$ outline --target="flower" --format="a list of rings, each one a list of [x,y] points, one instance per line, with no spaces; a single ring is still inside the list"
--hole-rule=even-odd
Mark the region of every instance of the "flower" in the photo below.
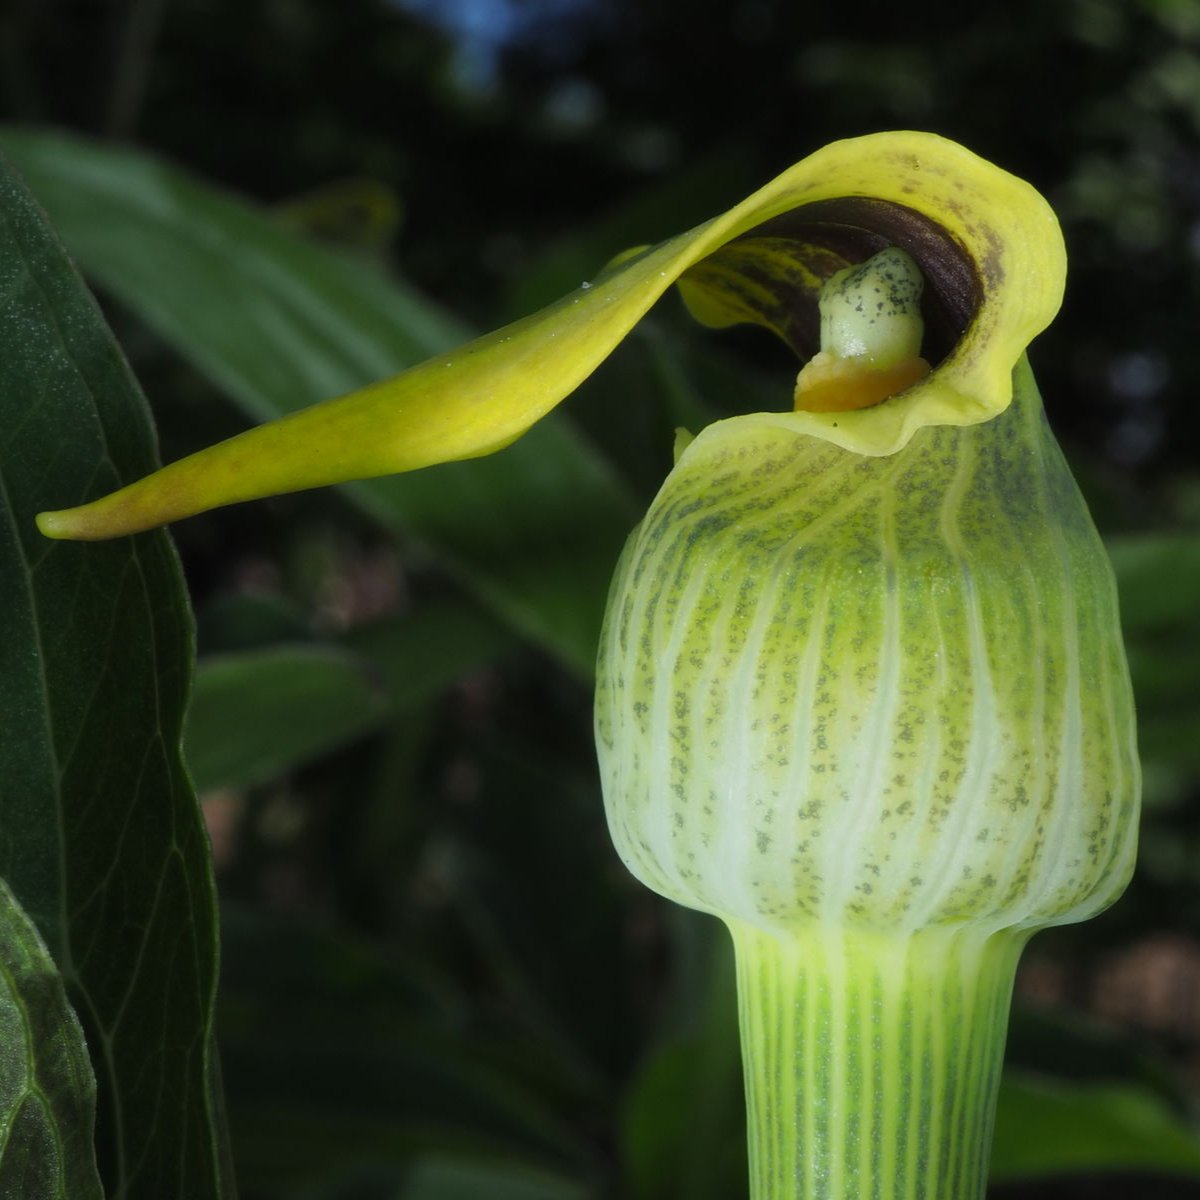
[[[1013,970],[1033,930],[1087,916],[1117,898],[1133,866],[1139,787],[1132,704],[1111,572],[1095,529],[1046,424],[1024,350],[1058,310],[1066,271],[1062,239],[1051,210],[1033,189],[950,142],[928,134],[899,132],[839,142],[814,154],[726,213],[672,240],[622,256],[592,282],[539,313],[374,386],[230,439],[91,504],[38,517],[50,537],[98,538],[136,531],[237,500],[486,454],[507,445],[574,390],[672,283],[703,324],[765,324],[802,358],[791,411],[746,414],[715,423],[680,445],[676,464],[623,553],[610,594],[598,665],[596,735],[610,829],[622,860],[655,891],[724,919],[735,939],[749,1111],[752,1200],[879,1195],[961,1200],[982,1196]]]
[[[1079,919],[1110,903],[1124,887],[1133,864],[1138,780],[1131,697],[1117,614],[1115,584],[1102,546],[1048,427],[1025,359],[1014,370],[1016,399],[1008,410],[985,425],[925,427],[893,455],[865,456],[799,431],[777,414],[756,414],[712,424],[689,443],[626,548],[612,588],[598,664],[597,742],[614,840],[625,861],[645,883],[684,904],[771,931],[792,933],[818,925],[904,933],[930,928],[1029,929]]]

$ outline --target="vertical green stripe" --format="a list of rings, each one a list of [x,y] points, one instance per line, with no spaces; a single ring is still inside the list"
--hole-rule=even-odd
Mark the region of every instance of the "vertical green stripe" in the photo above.
[[[782,936],[731,922],[736,948],[750,1134],[751,1200],[973,1200],[983,1196],[1012,979],[1025,934],[938,929],[903,937],[814,926]]]

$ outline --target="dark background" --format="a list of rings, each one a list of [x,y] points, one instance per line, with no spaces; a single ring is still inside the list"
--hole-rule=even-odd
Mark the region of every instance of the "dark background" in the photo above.
[[[1184,0],[1111,0],[911,5],[641,0],[9,0],[0,14],[0,116],[139,145],[279,212],[281,218],[403,275],[437,303],[482,328],[521,314],[573,287],[623,246],[657,240],[717,213],[829,139],[898,127],[946,134],[1038,186],[1061,215],[1071,261],[1065,306],[1031,352],[1050,416],[1107,538],[1196,540],[1200,525],[1197,268],[1200,263],[1200,4]],[[208,799],[227,906],[225,1031],[232,1128],[246,1195],[403,1196],[392,1173],[429,1149],[428,1108],[462,1109],[444,1068],[430,1065],[408,1108],[381,1101],[381,1151],[336,1133],[337,1085],[387,1089],[343,1043],[314,1032],[353,1013],[456,1008],[449,1030],[515,1088],[541,1092],[585,1151],[547,1157],[597,1195],[626,1196],[637,1119],[612,1117],[662,1034],[667,999],[709,944],[625,879],[606,844],[591,761],[588,689],[531,649],[465,673],[410,733],[359,743],[270,787]],[[1200,825],[1195,688],[1159,694],[1147,670],[1138,699],[1156,722],[1147,743],[1149,808],[1140,873],[1124,902],[1098,922],[1036,941],[1021,976],[1013,1060],[1069,1078],[1148,1077],[1186,1113],[1200,1072]],[[227,613],[249,595],[308,635],[365,621],[417,597],[456,596],[455,585],[423,560],[391,545],[335,500],[300,499],[177,531],[199,614],[201,652],[227,650],[246,638]],[[150,395],[185,398],[159,413],[166,456],[239,426],[232,412],[117,304],[109,312]],[[735,333],[717,340],[726,360],[755,372],[786,368],[786,355],[760,337]],[[386,830],[390,859],[367,854],[382,776],[405,806]],[[1200,659],[1193,621],[1149,634],[1142,651]],[[1078,1194],[1096,1195],[1197,1194],[1194,1185],[1089,1180]],[[647,498],[667,463],[665,444],[629,454],[624,469]],[[626,437],[585,394],[576,415],[602,444]],[[1139,580],[1148,589],[1200,588],[1193,571]],[[1004,1189],[1004,1195],[1067,1195],[1062,1181]],[[670,302],[657,321],[684,324]],[[464,1129],[495,1119],[459,1113]],[[296,1167],[298,1129],[311,1144]],[[319,1061],[289,1053],[303,1043]]]

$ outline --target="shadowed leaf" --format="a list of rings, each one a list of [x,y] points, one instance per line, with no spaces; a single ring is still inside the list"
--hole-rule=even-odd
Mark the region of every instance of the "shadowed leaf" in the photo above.
[[[52,494],[109,487],[154,467],[153,436],[141,395],[94,304],[36,206],[6,166],[0,170],[0,525],[0,871],[46,941],[84,1025],[99,1083],[98,1159],[109,1193],[129,1200],[184,1195],[200,1200],[222,1194],[223,1142],[211,1087],[211,1012],[216,972],[214,899],[206,834],[178,752],[190,668],[191,624],[177,562],[169,539],[154,534],[91,547],[52,545],[38,535],[32,518]]]
[[[98,1200],[102,1195],[94,1153],[95,1083],[78,1019],[67,1001],[60,976],[41,938],[7,887],[0,880],[0,1195],[45,1200]]]
[[[188,714],[185,744],[188,762],[198,789],[239,788],[264,782],[331,751],[378,726],[388,710],[387,699],[363,662],[333,647],[285,646],[211,657],[198,670],[194,697]]]

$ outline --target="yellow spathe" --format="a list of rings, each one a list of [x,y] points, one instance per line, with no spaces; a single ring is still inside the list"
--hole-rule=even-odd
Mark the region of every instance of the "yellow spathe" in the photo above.
[[[1005,410],[1011,398],[1011,370],[1027,343],[1048,324],[1060,306],[1066,258],[1056,217],[1035,189],[954,143],[927,133],[899,132],[840,141],[816,152],[719,217],[662,244],[621,259],[595,280],[539,312],[387,380],[231,438],[88,505],[39,515],[39,529],[52,538],[98,539],[134,533],[233,502],[484,455],[510,444],[574,390],[605,358],[661,295],[676,282],[697,319],[716,326],[750,319],[768,325],[800,350],[795,314],[810,306],[823,280],[852,261],[893,241],[904,242],[936,291],[940,261],[947,273],[941,284],[954,333],[931,375],[884,403],[858,411],[778,414],[795,428],[866,456],[894,454],[923,426],[976,424]]]

